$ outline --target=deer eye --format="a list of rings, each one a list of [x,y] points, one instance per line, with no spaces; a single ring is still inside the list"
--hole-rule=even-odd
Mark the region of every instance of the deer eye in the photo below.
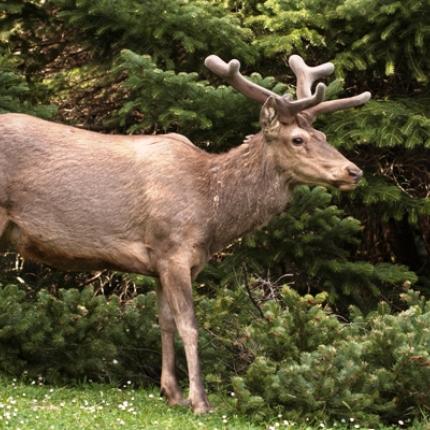
[[[302,145],[304,142],[303,138],[299,137],[296,137],[292,139],[292,143],[295,145]]]

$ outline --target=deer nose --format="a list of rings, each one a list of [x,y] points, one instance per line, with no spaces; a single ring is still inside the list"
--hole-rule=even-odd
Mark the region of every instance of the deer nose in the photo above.
[[[351,178],[357,182],[358,182],[363,175],[363,173],[361,169],[354,165],[350,165],[346,167],[346,170]]]

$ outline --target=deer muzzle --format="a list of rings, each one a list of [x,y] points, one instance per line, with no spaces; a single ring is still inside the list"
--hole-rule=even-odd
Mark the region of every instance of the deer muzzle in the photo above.
[[[356,166],[355,164],[351,163],[344,168],[342,178],[339,180],[337,180],[335,185],[341,190],[346,191],[355,189],[363,175],[363,171]]]

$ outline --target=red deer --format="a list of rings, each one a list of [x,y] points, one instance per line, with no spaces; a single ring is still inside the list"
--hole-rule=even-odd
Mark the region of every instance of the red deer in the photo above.
[[[198,354],[198,333],[192,298],[192,282],[212,255],[240,236],[264,224],[285,209],[297,184],[326,184],[345,190],[354,189],[363,172],[326,142],[326,136],[311,125],[318,114],[364,104],[370,97],[370,93],[338,100],[324,101],[325,85],[319,82],[312,94],[312,84],[333,71],[333,65],[328,63],[314,67],[308,67],[299,56],[290,56],[289,63],[297,78],[297,100],[278,95],[245,79],[239,72],[240,64],[236,59],[227,64],[215,56],[208,56],[205,65],[245,95],[263,104],[260,115],[261,131],[227,153],[212,155],[193,145],[186,137],[176,134],[137,136],[106,135],[47,121],[23,114],[5,114],[0,116],[0,233],[2,247],[13,246],[22,256],[63,270],[86,271],[108,269],[144,274],[159,278],[158,297],[162,347],[161,389],[170,404],[190,404],[195,413],[206,413],[209,406],[202,379]],[[189,380],[189,401],[184,400],[175,375],[174,337],[177,329],[182,340],[186,355]]]

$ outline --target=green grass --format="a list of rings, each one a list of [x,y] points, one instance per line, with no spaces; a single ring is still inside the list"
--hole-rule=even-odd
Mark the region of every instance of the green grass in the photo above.
[[[25,385],[17,382],[0,380],[0,429],[27,430],[48,430],[123,429],[131,430],[138,429],[176,430],[207,429],[229,429],[252,430],[263,429],[267,427],[253,423],[245,418],[234,415],[231,400],[214,397],[210,398],[217,411],[206,416],[194,416],[187,408],[177,407],[168,407],[156,389],[148,390],[139,389],[137,390],[127,387],[120,389],[104,385],[86,385],[75,388],[40,386],[36,383],[32,385]]]
[[[190,430],[195,429],[226,430],[230,429],[241,430],[273,429],[306,430],[328,430],[329,426],[317,425],[311,426],[306,423],[292,425],[278,417],[267,423],[254,423],[250,417],[238,416],[235,412],[232,398],[212,395],[210,399],[215,408],[214,412],[205,416],[195,416],[186,408],[168,407],[155,389],[134,389],[130,387],[116,388],[105,385],[85,385],[74,388],[68,387],[52,387],[40,385],[35,381],[31,384],[25,384],[8,380],[0,379],[0,429],[21,430],[87,430],[145,429],[152,430]],[[421,430],[430,430],[429,422],[413,428]],[[355,430],[358,423],[353,422],[343,429]],[[331,429],[342,430],[339,425]]]

